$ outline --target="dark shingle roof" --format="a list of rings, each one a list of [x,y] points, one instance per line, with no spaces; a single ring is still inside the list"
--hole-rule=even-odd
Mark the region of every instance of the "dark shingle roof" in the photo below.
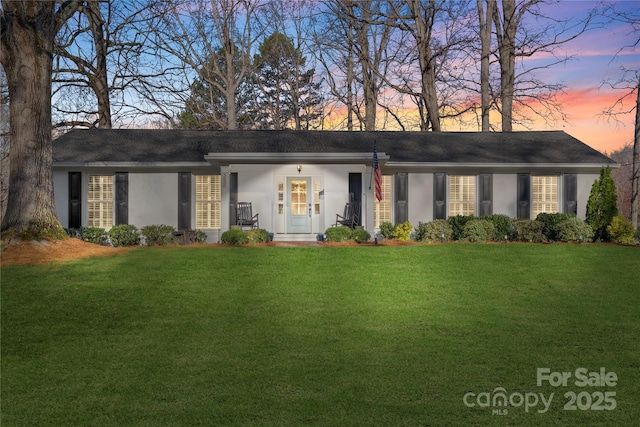
[[[467,163],[539,163],[614,164],[612,160],[562,131],[549,131],[494,133],[456,132],[386,132],[298,131],[206,131],[129,129],[93,130],[73,130],[55,140],[53,144],[53,162],[203,162],[206,154],[215,153],[371,153],[375,140],[379,152],[388,154],[390,162]]]

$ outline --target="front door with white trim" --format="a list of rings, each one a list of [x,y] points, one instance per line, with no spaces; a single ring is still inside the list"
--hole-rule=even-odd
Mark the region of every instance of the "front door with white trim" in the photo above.
[[[286,207],[286,213],[287,233],[311,233],[311,218],[312,211],[311,184],[311,177],[288,177],[286,191],[287,196]]]

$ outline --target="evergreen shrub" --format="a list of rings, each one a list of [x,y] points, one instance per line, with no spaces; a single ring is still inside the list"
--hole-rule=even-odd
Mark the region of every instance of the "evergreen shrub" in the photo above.
[[[472,242],[484,242],[488,240],[493,240],[495,235],[495,227],[491,221],[484,219],[473,219],[467,222],[466,222],[463,228],[463,239]]]
[[[237,245],[248,244],[249,240],[246,232],[238,228],[233,228],[222,233],[221,238],[221,242],[224,244]]]
[[[121,224],[113,227],[108,231],[108,235],[110,239],[113,246],[133,246],[138,245],[140,240],[140,236],[137,227],[131,224]]]
[[[634,230],[632,224],[625,217],[621,216],[614,216],[610,224],[607,228],[608,234],[613,242],[620,244],[628,245],[633,244],[634,236]]]
[[[148,225],[150,226],[145,226],[141,229],[141,233],[144,238],[145,244],[148,246],[160,245],[158,246],[169,245],[175,243],[174,237],[173,233],[177,230],[172,226],[166,225]]]
[[[444,236],[445,242],[451,240],[453,231],[451,225],[447,220],[441,219],[435,219],[435,220],[425,223],[420,222],[417,229],[416,240],[423,241],[433,242],[442,240],[442,236]]]

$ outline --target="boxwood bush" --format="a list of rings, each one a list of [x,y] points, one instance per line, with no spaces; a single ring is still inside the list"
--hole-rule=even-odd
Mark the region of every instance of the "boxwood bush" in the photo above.
[[[369,232],[363,228],[357,228],[353,230],[352,229],[351,238],[357,243],[364,243],[368,242],[371,238],[371,236]]]
[[[141,233],[144,238],[146,246],[163,245],[167,245],[175,243],[173,234],[176,230],[173,226],[165,225],[150,225],[142,228]]]
[[[199,243],[206,243],[207,238],[207,234],[202,230],[198,229],[194,230],[193,229],[194,242]]]
[[[425,223],[420,222],[417,229],[416,236],[416,240],[421,241],[426,241],[430,242],[441,241],[443,236],[446,242],[452,238],[452,229],[451,225],[447,220],[441,219],[438,219]]]
[[[587,242],[591,242],[594,236],[594,232],[590,225],[587,224],[580,219],[574,216],[568,216],[568,218],[561,222],[556,227],[556,238],[558,241],[569,242],[575,242],[580,241]]]
[[[452,228],[452,240],[460,240],[464,238],[463,231],[464,226],[467,222],[477,218],[473,215],[458,215],[454,216],[450,216],[448,220]]]
[[[546,241],[544,235],[542,232],[543,224],[535,220],[525,219],[520,219],[513,222],[515,237],[516,240],[524,242],[535,242],[537,243]]]
[[[480,218],[490,221],[494,225],[495,231],[494,235],[491,240],[499,241],[503,241],[505,237],[509,240],[513,239],[513,229],[512,224],[513,220],[509,216],[502,214],[494,214]]]
[[[325,237],[327,242],[344,242],[348,241],[351,237],[352,231],[350,228],[343,226],[339,226],[333,227],[328,228],[325,232]]]
[[[542,223],[542,232],[545,237],[548,241],[556,241],[561,240],[559,237],[559,228],[561,224],[573,216],[572,215],[560,213],[541,213],[537,215],[536,220]]]
[[[472,242],[484,242],[488,240],[493,240],[495,235],[495,227],[491,221],[484,219],[473,219],[467,222],[466,222],[463,228],[463,235],[465,240]]]
[[[84,227],[80,229],[81,239],[86,242],[102,245],[108,245],[109,243],[108,235],[105,229],[97,227]]]
[[[379,225],[381,236],[385,239],[393,239],[394,237],[394,225],[390,222],[384,222]]]
[[[248,243],[249,241],[247,233],[240,229],[231,229],[222,233],[221,238],[221,242],[224,244],[236,245],[240,245]]]
[[[138,245],[140,240],[140,236],[137,227],[131,224],[121,224],[113,227],[109,230],[108,235],[110,239],[113,246],[133,246]]]
[[[269,234],[266,229],[257,228],[247,230],[246,234],[248,242],[252,244],[261,243],[265,243],[269,242]]]

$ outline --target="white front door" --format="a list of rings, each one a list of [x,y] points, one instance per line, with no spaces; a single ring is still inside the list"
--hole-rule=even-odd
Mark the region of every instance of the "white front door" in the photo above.
[[[311,189],[311,177],[289,177],[287,180],[287,189],[286,213],[287,233],[311,233],[311,214],[312,210]]]

